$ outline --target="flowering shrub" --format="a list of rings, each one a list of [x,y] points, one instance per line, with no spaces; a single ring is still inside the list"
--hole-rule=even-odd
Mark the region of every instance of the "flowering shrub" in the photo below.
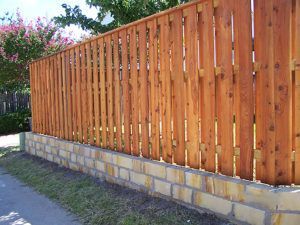
[[[8,17],[8,15],[1,19],[3,24],[0,24],[0,89],[11,90],[25,90],[29,88],[29,63],[33,60],[38,58],[55,52],[63,49],[67,46],[73,43],[73,40],[63,34],[63,31],[61,30],[50,21],[45,18],[37,18],[35,21],[25,22],[19,12],[16,13],[16,18]]]

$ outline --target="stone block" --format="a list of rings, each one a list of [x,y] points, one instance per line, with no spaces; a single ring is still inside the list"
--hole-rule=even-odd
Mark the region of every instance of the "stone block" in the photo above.
[[[145,175],[140,173],[138,173],[131,171],[130,174],[130,181],[136,184],[144,186],[147,190],[150,190],[152,188],[153,184],[153,178],[150,176]]]
[[[154,180],[154,191],[161,194],[168,196],[171,196],[171,183],[166,182],[161,180],[155,179]]]
[[[69,168],[75,171],[79,171],[79,166],[75,163],[70,162],[69,164]]]
[[[262,184],[257,184],[253,183],[245,186],[245,195],[244,202],[247,203],[258,205],[258,206],[267,208],[271,210],[275,210],[277,209],[278,201],[278,196],[276,192],[275,193],[275,188],[268,185]]]
[[[124,155],[118,154],[114,154],[112,155],[113,163],[116,165],[120,167],[123,167],[128,169],[132,169],[132,165],[133,165],[132,159]]]
[[[84,165],[84,157],[80,155],[77,155],[77,163],[81,164],[79,165]]]
[[[200,190],[202,189],[202,176],[195,171],[196,172],[192,171],[186,171],[185,174],[185,179],[186,185]]]
[[[152,161],[154,162],[151,162],[147,161],[149,162],[144,162],[144,173],[147,174],[151,175],[156,177],[165,179],[166,177],[166,166],[163,165],[159,163]]]
[[[85,166],[91,169],[94,169],[95,167],[95,161],[93,159],[89,158],[85,158],[84,162],[85,160]]]
[[[70,158],[72,162],[76,163],[77,161],[77,155],[73,153],[71,153]]]
[[[118,167],[108,163],[106,163],[106,173],[111,176],[114,177],[118,177]]]
[[[177,199],[182,201],[186,203],[192,203],[192,189],[182,186],[177,185],[173,185],[172,191],[172,195],[174,199]]]
[[[66,159],[70,159],[70,152],[68,152],[64,150],[60,149],[59,152],[59,156],[60,156]]]
[[[129,171],[127,169],[121,168],[120,167],[119,174],[120,178],[124,179],[125,180],[129,181],[130,177],[129,176]]]
[[[132,159],[132,170],[136,172],[143,173],[144,163],[144,162],[142,158],[137,158],[139,159]]]
[[[232,210],[232,203],[228,200],[209,194],[203,192],[195,191],[194,194],[194,200],[193,204],[200,207],[219,213],[224,215],[228,215]]]
[[[300,211],[300,189],[286,188],[281,188],[284,190],[279,190],[276,194],[278,198],[278,210],[287,210],[296,211]],[[300,225],[300,220],[299,223]]]
[[[95,167],[98,171],[105,172],[105,163],[97,160],[95,162]]]
[[[185,173],[184,169],[178,167],[172,166],[166,168],[167,176],[167,180],[173,183],[182,184],[186,183],[185,182]]]
[[[238,203],[234,203],[233,208],[233,213],[235,218],[240,221],[246,222],[252,225],[263,225],[265,224],[265,220],[266,212],[263,210],[262,210],[252,207]]]
[[[272,214],[271,219],[271,224],[274,225],[296,225],[300,224],[300,214],[282,213],[278,213],[276,214]]]
[[[101,153],[100,151],[99,158],[99,159],[103,161],[108,163],[112,163],[113,161],[113,154],[106,151],[102,151]]]

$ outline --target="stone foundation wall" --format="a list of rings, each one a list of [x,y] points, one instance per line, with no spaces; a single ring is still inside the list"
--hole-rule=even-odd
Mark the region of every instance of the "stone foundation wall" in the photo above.
[[[116,184],[140,190],[156,196],[170,199],[195,208],[203,208],[214,212],[236,221],[243,222],[247,224],[261,224],[296,225],[300,224],[300,188],[292,187],[276,187],[206,172],[173,165],[162,162],[154,161],[139,157],[132,156],[109,150],[94,147],[87,145],[75,143],[52,137],[28,132],[25,135],[25,150],[30,154],[37,156],[64,166],[73,170],[80,171]]]

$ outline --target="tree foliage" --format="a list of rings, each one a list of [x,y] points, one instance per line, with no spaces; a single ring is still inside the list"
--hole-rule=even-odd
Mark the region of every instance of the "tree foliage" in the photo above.
[[[44,18],[38,18],[34,21],[26,23],[20,14],[17,11],[16,18],[7,14],[2,18],[0,18],[0,91],[3,90],[7,91],[24,90],[29,88],[29,63],[33,60],[46,55],[53,53],[62,49],[74,42],[69,38],[64,36],[61,30],[52,22],[48,21]]]
[[[188,1],[189,0],[86,0],[86,3],[91,7],[95,7],[98,11],[97,18],[91,18],[83,13],[79,6],[71,7],[70,5],[64,4],[61,6],[65,9],[65,14],[54,18],[54,21],[58,24],[63,27],[69,26],[72,24],[80,26],[84,30],[90,31],[94,34],[103,33],[123,25],[158,12]],[[110,15],[112,19],[109,23],[105,23],[105,17]]]

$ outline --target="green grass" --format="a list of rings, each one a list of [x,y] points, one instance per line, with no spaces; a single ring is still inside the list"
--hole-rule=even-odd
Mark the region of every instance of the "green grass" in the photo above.
[[[41,193],[60,204],[71,212],[77,215],[84,224],[103,224],[107,225],[111,224],[115,225],[119,224],[128,225],[170,224],[174,225],[197,224],[230,224],[230,223],[215,216],[204,212],[200,213],[194,210],[191,210],[172,202],[157,198],[151,197],[145,194],[116,185],[109,184],[89,176],[60,167],[55,164],[28,155],[23,152],[15,152],[18,148],[8,148],[6,149],[0,148],[0,166],[4,168],[11,174],[26,184],[34,188],[37,192]]]

